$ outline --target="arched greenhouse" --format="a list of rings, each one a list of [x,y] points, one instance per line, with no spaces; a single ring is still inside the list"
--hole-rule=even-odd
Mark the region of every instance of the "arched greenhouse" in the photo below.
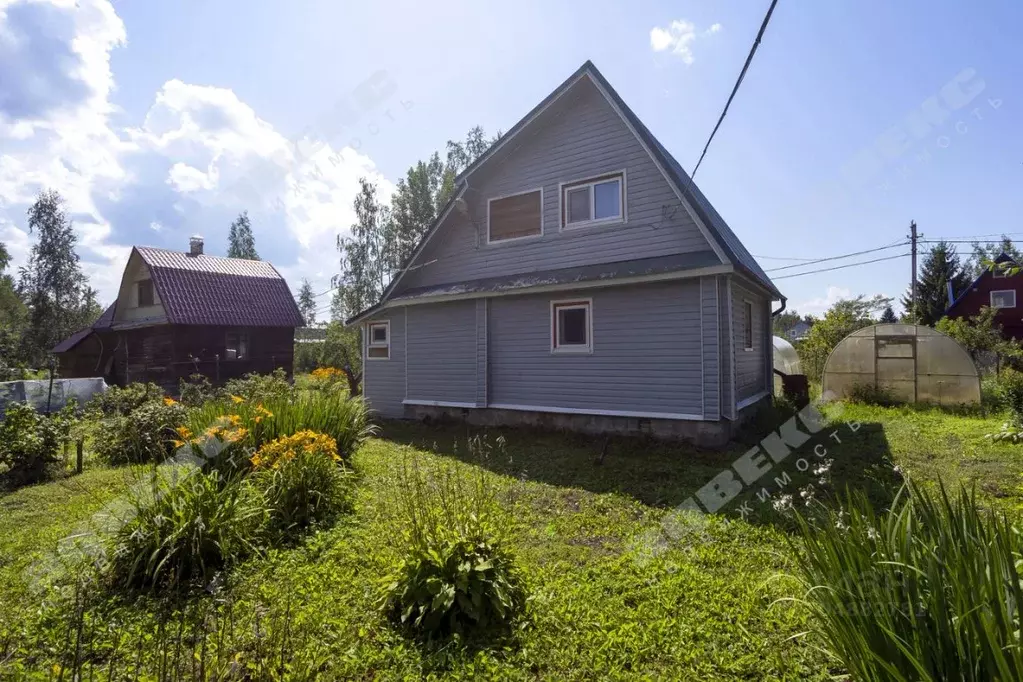
[[[793,345],[783,338],[778,336],[773,336],[773,369],[787,375],[794,375],[802,373],[800,360],[797,352]]]
[[[897,400],[908,402],[926,402],[946,405],[976,403],[980,402],[980,378],[975,364],[969,354],[953,339],[927,326],[907,324],[879,324],[853,332],[837,345],[828,358],[822,380],[822,393],[826,398],[837,399],[847,397],[855,386],[860,385],[884,390]]]

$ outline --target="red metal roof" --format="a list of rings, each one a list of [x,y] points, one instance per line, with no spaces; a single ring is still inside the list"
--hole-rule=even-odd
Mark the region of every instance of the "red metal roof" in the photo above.
[[[145,247],[134,247],[149,268],[169,323],[174,324],[269,327],[303,327],[303,320],[287,283],[269,262],[200,255],[193,256],[184,252]]]

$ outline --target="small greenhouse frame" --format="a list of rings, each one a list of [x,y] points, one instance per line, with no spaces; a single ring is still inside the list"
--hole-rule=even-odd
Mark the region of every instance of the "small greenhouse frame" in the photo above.
[[[800,359],[798,353],[792,344],[782,337],[777,336],[773,336],[773,366],[774,370],[787,375],[794,375],[802,373]]]
[[[927,326],[908,324],[877,324],[851,333],[834,348],[827,361],[822,380],[822,395],[827,399],[847,398],[856,385],[883,390],[896,400],[904,402],[922,402],[946,405],[980,403],[980,377],[973,359],[961,345],[950,337]]]

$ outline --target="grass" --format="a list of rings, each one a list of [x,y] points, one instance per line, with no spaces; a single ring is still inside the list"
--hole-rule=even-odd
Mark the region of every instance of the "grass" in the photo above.
[[[771,416],[725,453],[636,439],[602,439],[520,430],[493,430],[489,437],[505,436],[507,447],[479,463],[466,450],[466,427],[392,424],[357,450],[352,462],[360,477],[354,512],[293,548],[275,549],[230,571],[217,598],[220,610],[229,609],[234,634],[216,640],[217,656],[248,669],[254,679],[273,677],[341,679],[418,677],[530,679],[661,678],[715,680],[750,679],[828,679],[841,672],[822,652],[806,607],[776,600],[793,594],[791,585],[773,578],[793,568],[787,547],[790,519],[771,504],[815,477],[797,469],[796,458],[822,443],[833,462],[828,485],[818,486],[823,497],[848,485],[884,504],[901,484],[895,465],[918,480],[976,481],[981,502],[1020,507],[1020,448],[986,442],[982,436],[1000,426],[1000,419],[912,409],[848,406],[842,416],[861,427],[842,426],[823,432],[767,478],[772,498],[761,503],[751,488],[716,516],[674,520],[668,544],[647,542],[663,537],[662,523],[670,511],[755,443],[778,420]],[[482,467],[509,518],[508,542],[519,561],[530,595],[526,628],[496,649],[430,649],[402,636],[379,610],[382,579],[392,572],[400,556],[389,493],[395,489],[403,447],[419,450],[424,466]],[[6,655],[27,671],[49,671],[66,639],[67,624],[55,617],[73,611],[67,594],[33,588],[36,565],[48,566],[59,539],[80,529],[104,504],[120,496],[133,479],[128,470],[97,469],[70,480],[29,488],[0,497],[0,621],[20,637],[17,649],[7,655],[0,624],[0,667]],[[107,624],[127,644],[149,633],[167,603],[106,601],[90,606],[90,624]],[[147,649],[142,660],[159,667],[158,651]],[[785,470],[793,481],[777,488],[772,479]],[[753,509],[744,517],[738,510],[743,501]],[[841,443],[826,436],[837,429]]]

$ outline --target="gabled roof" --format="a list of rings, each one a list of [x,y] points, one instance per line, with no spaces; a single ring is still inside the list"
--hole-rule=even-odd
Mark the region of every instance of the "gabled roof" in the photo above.
[[[415,249],[409,265],[415,261],[432,235],[445,220],[455,202],[465,190],[467,179],[491,160],[495,154],[582,78],[589,77],[647,149],[714,249],[719,255],[779,299],[784,297],[720,215],[676,160],[625,103],[590,60],[584,64],[511,128],[486,151],[455,178],[456,190]],[[379,303],[350,318],[347,323],[355,322],[380,308],[392,295],[407,268],[392,279],[386,288]]]
[[[986,269],[979,274],[972,283],[956,296],[950,305],[944,310],[946,315],[950,312],[977,286],[981,279],[987,276],[993,276],[990,270]],[[1015,260],[1004,251],[992,261],[996,264],[1008,262],[1016,264]]]
[[[201,255],[193,256],[183,252],[147,247],[135,247],[132,251],[137,252],[149,269],[157,292],[167,315],[167,321],[172,324],[267,327],[299,327],[305,324],[286,282],[269,262]]]

